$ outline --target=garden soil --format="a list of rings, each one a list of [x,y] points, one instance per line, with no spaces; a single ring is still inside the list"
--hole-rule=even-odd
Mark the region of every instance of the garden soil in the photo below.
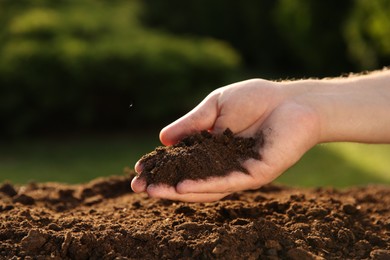
[[[256,137],[245,138],[234,135],[230,129],[226,129],[223,133],[212,135],[208,131],[204,131],[188,136],[176,144],[171,146],[160,146],[150,153],[143,156],[140,160],[143,169],[140,178],[144,178],[147,184],[165,184],[174,186],[185,179],[197,180],[198,179],[205,179],[215,176],[223,176],[233,171],[238,171],[248,174],[247,170],[242,166],[242,162],[252,158],[253,159],[260,160],[259,148],[263,145],[264,141],[263,134],[259,133]]]
[[[263,186],[259,190],[235,193],[220,201],[211,203],[182,203],[148,198],[145,194],[136,194],[131,192],[129,175],[98,179],[89,183],[77,185],[67,185],[55,183],[32,183],[22,186],[17,186],[7,183],[0,184],[0,259],[301,259],[390,259],[390,186],[368,186],[337,190],[332,188],[302,189],[272,185]]]
[[[136,174],[129,168],[124,176],[97,179],[85,184],[69,185],[54,183],[32,183],[22,186],[16,186],[5,182],[0,185],[0,259],[297,259],[390,259],[390,186],[369,186],[338,190],[331,188],[303,189],[273,185],[267,185],[257,190],[235,193],[218,202],[208,203],[186,203],[148,198],[145,194],[131,193],[130,180]],[[264,139],[260,136],[246,139],[237,137],[227,130],[221,135],[213,136],[205,132],[186,138],[177,145],[166,148],[159,148],[142,159],[146,178],[148,183],[163,183],[173,185],[184,178],[199,179],[208,177],[207,172],[221,176],[232,170],[246,171],[240,163],[249,158],[261,159],[257,152]]]

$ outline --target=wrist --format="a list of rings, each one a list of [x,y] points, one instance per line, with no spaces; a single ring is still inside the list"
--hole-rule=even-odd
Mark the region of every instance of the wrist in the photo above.
[[[311,108],[317,114],[319,123],[319,142],[348,141],[358,142],[377,143],[390,142],[390,117],[388,111],[390,111],[390,71],[384,71],[366,75],[343,78],[325,79],[312,79],[289,82],[284,83],[288,98],[298,103]]]

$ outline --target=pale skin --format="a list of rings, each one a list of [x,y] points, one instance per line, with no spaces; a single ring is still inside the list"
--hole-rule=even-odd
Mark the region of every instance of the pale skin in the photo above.
[[[186,115],[167,126],[160,133],[160,140],[165,145],[171,145],[188,135],[206,129],[213,133],[220,133],[229,127],[237,136],[251,137],[262,131],[265,135],[265,143],[259,150],[262,160],[249,159],[242,164],[250,173],[232,172],[225,177],[216,177],[198,181],[186,180],[180,183],[176,187],[163,185],[146,185],[145,180],[135,177],[130,185],[136,193],[145,192],[151,197],[190,202],[209,202],[218,200],[234,192],[258,188],[272,181],[294,164],[310,149],[317,144],[331,142],[390,143],[390,70],[383,70],[363,75],[326,79],[312,79],[276,82],[259,79],[254,79],[240,82],[217,89],[209,94],[202,102]],[[142,165],[138,162],[134,168],[138,173],[142,172]]]

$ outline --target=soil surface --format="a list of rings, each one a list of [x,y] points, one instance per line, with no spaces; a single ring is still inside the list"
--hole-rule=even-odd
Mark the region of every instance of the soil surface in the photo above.
[[[257,190],[232,194],[222,201],[210,203],[182,203],[148,198],[145,194],[136,194],[131,192],[129,175],[103,179],[98,179],[84,185],[66,185],[55,183],[33,183],[23,186],[16,186],[6,183],[0,184],[0,259],[265,259],[390,259],[390,186],[368,186],[343,190],[327,189],[299,189],[273,185],[269,185]]]
[[[145,178],[147,184],[156,183],[163,183],[174,187],[179,182],[185,179],[189,179],[193,180],[200,179],[206,179],[213,176],[223,176],[233,171],[240,171],[246,173],[248,172],[241,164],[246,160],[252,158],[260,160],[259,148],[263,143],[263,137],[261,133],[256,138],[246,138],[235,136],[230,129],[226,129],[222,134],[213,135],[206,131],[189,136],[185,138],[175,145],[165,147],[161,146],[150,153],[145,155],[140,159],[143,169],[140,178]]]

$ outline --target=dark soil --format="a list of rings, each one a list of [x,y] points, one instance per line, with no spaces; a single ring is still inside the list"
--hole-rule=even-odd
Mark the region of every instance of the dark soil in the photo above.
[[[240,171],[246,173],[248,172],[241,164],[246,160],[252,158],[260,160],[259,149],[263,142],[263,138],[260,133],[256,138],[246,138],[235,136],[228,128],[223,134],[213,135],[206,131],[189,136],[173,146],[161,147],[156,148],[153,152],[143,156],[140,161],[143,167],[142,173],[140,174],[140,178],[145,178],[147,184],[156,183],[162,183],[174,186],[179,182],[185,179],[197,180],[198,179],[206,179],[213,176],[223,176],[233,171]]]
[[[344,190],[326,189],[300,189],[269,185],[255,191],[242,192],[233,194],[221,201],[210,203],[182,203],[148,198],[145,194],[132,194],[130,187],[130,177],[124,176],[96,180],[83,185],[64,185],[56,183],[34,183],[24,186],[16,186],[9,184],[0,184],[0,259],[195,259],[370,259],[390,259],[390,186],[369,186]]]

